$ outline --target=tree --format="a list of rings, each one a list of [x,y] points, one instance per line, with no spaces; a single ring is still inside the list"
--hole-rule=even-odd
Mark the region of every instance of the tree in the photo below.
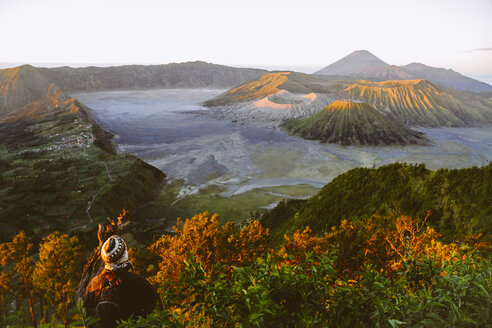
[[[18,284],[23,286],[25,292],[28,299],[31,317],[34,327],[38,327],[34,310],[34,305],[32,291],[32,276],[34,265],[30,255],[33,244],[29,242],[28,238],[24,231],[20,231],[14,238],[12,242],[7,242],[0,245],[0,264],[4,267],[11,262],[15,262],[13,270],[19,274],[19,279]],[[9,277],[7,276],[3,278]]]
[[[47,300],[67,328],[68,326],[68,314],[69,306],[74,302],[74,291],[80,278],[80,271],[77,264],[81,254],[81,246],[79,245],[78,238],[74,236],[70,238],[65,234],[61,235],[57,231],[43,238],[39,251],[39,258],[34,270],[34,284],[36,288],[43,292]]]
[[[2,315],[1,322],[5,322],[5,317],[7,313],[6,304],[6,296],[7,294],[10,290],[10,282],[12,277],[12,273],[10,272],[5,272],[3,268],[0,272],[0,299],[1,311]]]

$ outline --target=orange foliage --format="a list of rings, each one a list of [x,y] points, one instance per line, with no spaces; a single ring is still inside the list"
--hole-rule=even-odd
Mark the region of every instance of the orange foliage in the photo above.
[[[36,264],[33,274],[34,279],[33,282],[34,286],[44,295],[44,299],[49,303],[66,326],[68,326],[69,314],[70,307],[74,301],[74,297],[73,293],[80,279],[80,271],[77,266],[78,261],[81,253],[81,248],[77,236],[71,237],[65,234],[61,234],[56,231],[45,237],[44,237],[39,247],[39,259]]]
[[[456,243],[444,244],[439,240],[441,235],[432,228],[425,225],[427,219],[431,215],[430,211],[423,220],[418,220],[403,215],[395,218],[391,216],[387,217],[376,216],[357,222],[342,221],[339,227],[333,227],[331,232],[325,235],[326,243],[331,245],[337,255],[336,268],[341,275],[354,273],[365,263],[374,265],[382,271],[390,274],[401,268],[403,263],[411,258],[433,257],[438,265],[443,261],[449,261],[463,258],[463,254]],[[486,243],[477,243],[477,247],[485,247]]]
[[[284,247],[279,250],[278,255],[283,259],[284,263],[291,264],[296,264],[296,265],[305,263],[307,253],[308,254],[320,254],[326,251],[326,238],[316,236],[308,226],[301,233],[298,229],[291,237],[284,235],[285,240]]]
[[[231,222],[221,226],[217,215],[210,216],[206,211],[183,222],[179,218],[175,228],[175,235],[164,235],[148,247],[150,252],[158,258],[158,268],[147,268],[147,274],[154,273],[151,279],[157,286],[170,285],[166,292],[172,292],[172,287],[179,285],[180,274],[190,262],[199,262],[203,266],[205,279],[213,279],[219,273],[230,273],[234,268],[249,265],[258,258],[271,254],[276,257],[279,265],[294,265],[303,267],[315,265],[319,259],[318,255],[329,253],[334,256],[334,269],[338,272],[339,280],[348,286],[356,284],[362,267],[367,264],[391,277],[404,267],[405,262],[418,259],[423,260],[427,257],[432,257],[437,267],[444,261],[452,261],[463,260],[470,256],[465,247],[459,247],[458,243],[442,243],[440,234],[425,224],[430,212],[424,219],[415,219],[404,215],[374,216],[358,221],[342,220],[339,226],[335,227],[323,236],[317,236],[309,227],[284,236],[285,242],[278,250],[268,249],[268,231],[257,221],[251,221],[244,228],[239,229]],[[489,243],[479,235],[467,238],[468,247],[471,251],[489,249]]]
[[[2,307],[2,311],[5,306],[5,297],[8,292],[9,292],[10,288],[10,281],[12,277],[12,272],[8,272],[0,271],[0,303]]]
[[[154,283],[161,285],[167,280],[176,281],[187,261],[199,261],[207,272],[212,273],[215,264],[223,264],[231,267],[250,264],[255,258],[263,256],[267,250],[267,243],[268,229],[263,228],[258,221],[250,221],[246,227],[238,231],[233,223],[229,222],[221,227],[219,223],[219,218],[217,214],[210,216],[207,211],[196,215],[182,223],[179,218],[174,229],[176,234],[172,236],[168,235],[163,236],[149,246],[149,250],[159,257],[159,272],[152,279]]]
[[[388,266],[393,270],[399,269],[404,261],[406,261],[410,258],[419,258],[425,256],[434,257],[437,263],[444,261],[449,261],[453,259],[458,259],[461,255],[458,247],[456,243],[444,244],[438,240],[442,236],[429,226],[424,229],[425,220],[431,215],[430,210],[421,224],[409,217],[403,216],[398,217],[395,223],[395,229],[388,232],[386,239],[389,245],[388,252],[393,257]]]
[[[13,239],[13,241],[0,244],[0,264],[4,267],[9,263],[14,263],[13,271],[19,275],[18,283],[23,287],[25,294],[28,298],[31,317],[35,326],[36,324],[34,309],[32,286],[34,263],[30,256],[33,245],[24,231],[20,231]],[[3,279],[5,279],[9,276],[4,276]]]
[[[248,225],[239,231],[239,233],[234,234],[229,237],[228,242],[230,246],[234,251],[233,257],[229,263],[238,266],[250,263],[255,259],[264,255],[268,251],[267,244],[267,238],[269,234],[268,229],[264,228],[257,220],[253,220],[248,223]]]
[[[330,232],[321,237],[314,234],[308,226],[302,233],[298,230],[290,237],[286,235],[284,247],[278,251],[279,257],[283,259],[284,263],[300,265],[304,265],[307,253],[318,254],[330,251],[337,255],[334,265],[340,276],[354,277],[356,273],[365,264],[371,264],[383,272],[391,274],[401,268],[403,263],[411,258],[434,257],[436,263],[466,258],[463,250],[455,243],[445,244],[439,240],[441,236],[433,229],[424,225],[431,212],[422,220],[417,220],[407,216],[399,216],[395,220],[394,216],[383,217],[375,216],[359,221],[354,222],[342,220],[338,227],[332,227]],[[467,239],[471,249],[486,251],[491,243],[481,240],[482,236],[474,236]]]
[[[464,241],[465,245],[469,247],[472,251],[478,252],[481,255],[485,257],[492,253],[491,241],[492,237],[489,235],[487,237],[480,233],[478,234],[470,235],[466,237]]]

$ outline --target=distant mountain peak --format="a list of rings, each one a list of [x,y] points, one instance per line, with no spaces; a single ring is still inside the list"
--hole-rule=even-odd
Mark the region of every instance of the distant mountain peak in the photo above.
[[[389,65],[377,57],[367,50],[357,50],[316,72],[312,74],[324,75],[349,76],[359,79],[367,79],[379,81],[384,80],[426,79],[435,84],[442,85],[463,91],[482,92],[488,92],[492,91],[492,85],[464,76],[452,69],[434,67],[415,62],[402,66]]]
[[[389,66],[388,64],[377,57],[367,50],[356,50],[348,55],[318,71],[314,74],[327,75],[354,75],[359,74],[362,70],[372,69],[376,67],[382,67]]]
[[[345,57],[360,57],[371,58],[376,59],[384,63],[381,59],[376,56],[369,51],[364,49],[360,49],[362,50],[356,50],[351,53]]]

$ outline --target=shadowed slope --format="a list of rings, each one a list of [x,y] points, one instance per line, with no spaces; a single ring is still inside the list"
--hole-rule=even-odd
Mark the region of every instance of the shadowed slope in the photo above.
[[[367,104],[349,101],[337,100],[324,109],[309,117],[302,119],[289,121],[284,124],[284,128],[290,133],[300,136],[307,139],[314,139],[329,143],[337,143],[345,145],[350,145],[354,144],[363,145],[416,144],[425,144],[426,140],[421,133],[409,129],[405,127],[400,123],[386,116]]]

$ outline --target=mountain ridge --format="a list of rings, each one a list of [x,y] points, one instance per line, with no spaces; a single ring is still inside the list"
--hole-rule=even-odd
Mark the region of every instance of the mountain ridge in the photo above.
[[[67,92],[74,91],[124,90],[131,89],[174,88],[196,88],[200,87],[219,88],[232,87],[257,78],[268,71],[259,69],[243,68],[238,68],[199,61],[164,64],[160,65],[129,65],[105,67],[97,67],[93,66],[80,68],[63,67],[53,68],[39,68],[39,71],[55,84],[63,86],[63,90]]]

